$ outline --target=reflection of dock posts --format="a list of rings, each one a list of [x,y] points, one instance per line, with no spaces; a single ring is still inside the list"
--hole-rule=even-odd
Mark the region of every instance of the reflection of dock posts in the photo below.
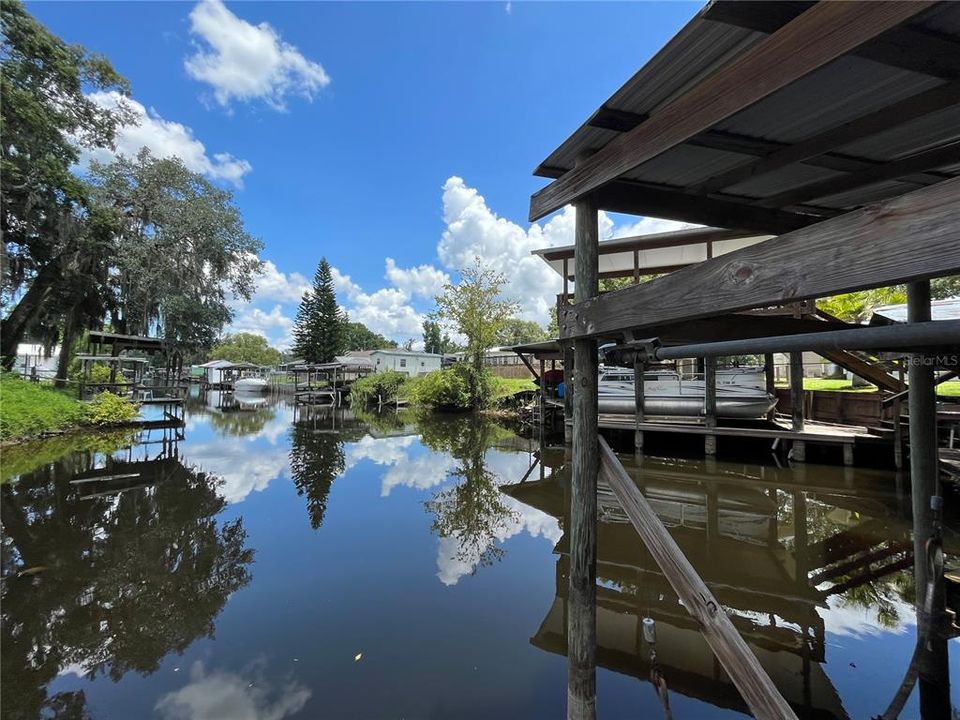
[[[790,360],[790,385],[792,428],[794,432],[804,432],[804,400],[802,352],[791,352],[789,356]],[[792,440],[791,459],[800,462],[805,462],[805,442],[801,440]]]
[[[568,659],[568,696],[567,715],[570,720],[591,720],[596,716],[596,587],[598,436],[598,364],[596,339],[579,339],[574,342],[574,383],[577,387],[573,401],[573,462],[570,541],[571,564],[569,586]],[[576,203],[575,281],[577,305],[598,295],[598,212],[595,196],[587,196]]]
[[[909,411],[910,463],[914,535],[914,565],[918,630],[926,625],[922,615],[928,589],[934,593],[931,609],[929,641],[918,649],[918,679],[922,717],[950,718],[951,714],[948,666],[947,641],[942,632],[945,604],[943,577],[930,578],[927,543],[934,534],[934,514],[931,504],[932,497],[939,496],[938,457],[934,368],[922,354],[910,355],[908,405]],[[929,280],[908,284],[908,322],[913,323],[931,321]]]
[[[635,454],[638,456],[642,454],[644,443],[643,432],[641,427],[645,417],[644,410],[644,379],[645,363],[642,358],[640,352],[636,352],[634,356],[634,376],[635,398]]]
[[[808,569],[809,565],[807,547],[807,514],[806,497],[804,491],[795,491],[793,497],[794,553],[794,577],[798,595],[805,596],[809,583]],[[802,660],[804,707],[809,708],[811,704],[810,675],[811,671],[810,642],[808,629],[805,625],[801,628],[803,633]]]
[[[705,421],[708,432],[705,436],[705,454],[709,456],[715,456],[717,451],[717,436],[712,432],[716,427],[716,376],[717,358],[712,356],[704,359],[705,403]]]
[[[766,353],[764,356],[765,381],[766,391],[771,396],[776,397],[775,379],[775,370],[774,357],[773,353]],[[767,413],[767,420],[773,420],[776,413],[776,406],[774,405]]]

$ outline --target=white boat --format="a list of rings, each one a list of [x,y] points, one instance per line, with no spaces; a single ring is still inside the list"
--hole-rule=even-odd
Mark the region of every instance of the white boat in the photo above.
[[[757,418],[763,416],[776,405],[777,399],[766,392],[764,372],[761,368],[718,368],[716,378],[717,416],[729,418]],[[705,382],[701,380],[683,380],[677,372],[667,369],[657,369],[644,372],[644,412],[648,415],[681,416],[703,416],[705,412]],[[625,368],[608,367],[601,370],[598,382],[598,398],[599,412],[606,414],[634,414],[636,409],[633,370]]]
[[[234,384],[234,390],[238,393],[261,393],[266,391],[268,383],[266,379],[261,377],[248,376],[237,379]]]

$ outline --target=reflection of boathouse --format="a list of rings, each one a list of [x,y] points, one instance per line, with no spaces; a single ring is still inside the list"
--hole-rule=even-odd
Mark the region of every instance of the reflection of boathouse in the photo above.
[[[801,718],[848,718],[826,670],[825,626],[818,608],[826,608],[828,598],[913,566],[907,522],[894,494],[877,482],[876,490],[853,489],[845,482],[843,468],[826,468],[808,483],[789,469],[743,467],[708,462],[644,458],[642,478],[631,468],[650,504],[728,615],[766,672]],[[714,655],[694,619],[680,603],[662,571],[637,536],[612,492],[601,484],[598,498],[597,619],[597,662],[602,667],[646,681],[650,672],[650,648],[643,640],[641,619],[652,616],[657,626],[656,657],[670,689],[717,706],[748,712],[747,706]],[[524,481],[501,488],[512,497],[558,518],[566,531],[557,544],[556,595],[531,643],[542,649],[566,655],[569,579],[569,472],[561,452],[544,452],[538,480],[533,467]]]

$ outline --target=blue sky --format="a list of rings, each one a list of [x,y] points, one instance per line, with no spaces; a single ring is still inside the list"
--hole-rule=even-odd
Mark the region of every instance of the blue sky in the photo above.
[[[509,293],[522,304],[524,316],[545,324],[560,279],[529,253],[535,247],[572,242],[572,210],[566,209],[534,226],[526,222],[528,198],[545,183],[530,171],[697,12],[700,4],[680,3],[222,3],[218,0],[195,3],[29,3],[30,11],[62,38],[106,55],[131,84],[141,124],[121,134],[117,151],[132,152],[146,144],[158,155],[180,155],[190,167],[233,189],[249,231],[263,240],[267,269],[252,304],[238,304],[233,329],[260,332],[278,345],[285,345],[300,292],[323,255],[335,266],[339,300],[352,317],[395,339],[420,338],[420,324],[440,286],[476,255],[510,276]],[[605,236],[664,229],[669,223],[612,217],[602,220]]]

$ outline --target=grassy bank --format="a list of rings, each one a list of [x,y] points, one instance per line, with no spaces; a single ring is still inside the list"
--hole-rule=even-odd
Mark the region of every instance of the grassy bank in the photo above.
[[[854,387],[849,379],[804,378],[804,390],[872,393],[877,391],[876,387],[872,385]],[[937,386],[937,395],[943,397],[960,397],[960,381],[956,380],[943,383]],[[789,387],[788,385],[780,383],[776,387]]]
[[[26,381],[4,372],[0,377],[0,442],[19,441],[81,427],[110,426],[136,419],[138,413],[137,407],[125,399],[104,392],[90,403],[84,403],[52,387]]]

